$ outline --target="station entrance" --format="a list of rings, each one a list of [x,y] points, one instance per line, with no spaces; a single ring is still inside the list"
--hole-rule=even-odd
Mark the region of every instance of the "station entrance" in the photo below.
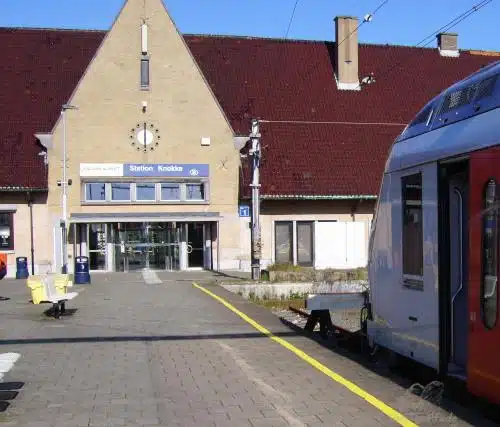
[[[124,224],[118,224],[118,228],[114,231],[114,255],[115,271],[130,271],[147,269],[156,270],[180,270],[180,260],[181,234],[183,227],[172,227],[172,223],[126,223]]]
[[[148,270],[179,271],[193,269],[213,269],[213,243],[216,223],[210,222],[104,222],[102,223],[82,223],[74,224],[75,230],[74,255],[89,256],[90,271],[125,272]]]

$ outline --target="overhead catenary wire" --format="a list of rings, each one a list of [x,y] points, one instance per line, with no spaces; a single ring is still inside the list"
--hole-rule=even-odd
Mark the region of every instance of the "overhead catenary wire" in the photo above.
[[[367,122],[345,121],[320,121],[298,120],[274,120],[258,119],[259,123],[280,124],[312,124],[339,125],[346,125],[385,126],[406,126],[408,123],[386,122]]]
[[[372,12],[365,16],[362,22],[357,25],[346,37],[339,42],[337,44],[337,48],[345,41],[349,39],[354,33],[358,31],[361,26],[368,22],[370,22],[373,17],[389,0],[383,0],[381,4]]]
[[[449,30],[465,20],[470,17],[473,13],[477,12],[484,7],[494,0],[482,0],[444,25],[421,40],[413,47],[426,47],[433,41],[435,36],[441,32],[445,32]],[[381,74],[374,76],[377,80],[385,76],[393,70],[398,67],[406,63],[409,59],[398,62]],[[363,83],[359,83],[355,89],[360,89]]]
[[[287,39],[295,14],[298,4],[300,0],[296,0],[288,25],[284,38]]]
[[[471,15],[493,1],[494,0],[483,0],[478,3],[462,13],[426,37],[420,41],[414,46],[419,47],[425,47],[433,41],[435,36],[441,32],[446,32],[466,19]],[[428,38],[430,40],[423,44]]]

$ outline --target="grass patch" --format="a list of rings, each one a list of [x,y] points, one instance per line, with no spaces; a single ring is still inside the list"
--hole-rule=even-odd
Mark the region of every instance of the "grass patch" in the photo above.
[[[341,281],[367,280],[368,276],[367,272],[367,268],[362,267],[354,269],[330,269],[316,270],[311,267],[303,267],[290,264],[273,264],[263,271],[262,280],[273,282],[322,282],[333,283]]]
[[[303,309],[305,308],[304,299],[284,300],[277,300],[279,299],[271,300],[264,300],[258,299],[260,300],[252,300],[252,302],[264,307],[275,310],[283,310],[287,309],[291,306],[296,308]]]
[[[291,306],[296,308],[305,309],[305,300],[306,296],[299,293],[290,293],[289,295],[278,298],[275,296],[270,297],[265,294],[261,297],[256,296],[254,292],[250,292],[248,296],[249,300],[258,305],[271,309],[278,310],[287,309]]]
[[[269,266],[268,266],[267,270],[270,271],[291,272],[298,272],[302,271],[307,268],[295,265],[287,263],[278,264],[280,263],[276,264],[273,264]]]

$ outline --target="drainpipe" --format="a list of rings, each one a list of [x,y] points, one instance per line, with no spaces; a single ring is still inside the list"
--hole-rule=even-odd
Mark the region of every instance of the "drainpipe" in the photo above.
[[[352,206],[351,207],[351,218],[354,223],[356,219],[356,217],[355,217],[358,211],[359,206],[361,202],[361,200],[356,200]]]
[[[33,217],[33,203],[32,196],[30,192],[27,193],[28,200],[28,204],[30,211],[30,228],[31,250],[31,274],[33,275],[35,274],[34,269],[34,235],[33,230],[34,232]]]

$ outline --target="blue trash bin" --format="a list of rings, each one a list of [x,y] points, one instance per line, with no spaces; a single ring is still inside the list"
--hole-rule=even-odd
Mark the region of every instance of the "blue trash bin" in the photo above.
[[[75,259],[75,263],[74,284],[91,284],[91,279],[89,269],[89,258],[85,256],[76,256]]]
[[[27,258],[25,257],[17,257],[16,260],[16,279],[24,279],[29,277],[29,273],[28,269]]]

